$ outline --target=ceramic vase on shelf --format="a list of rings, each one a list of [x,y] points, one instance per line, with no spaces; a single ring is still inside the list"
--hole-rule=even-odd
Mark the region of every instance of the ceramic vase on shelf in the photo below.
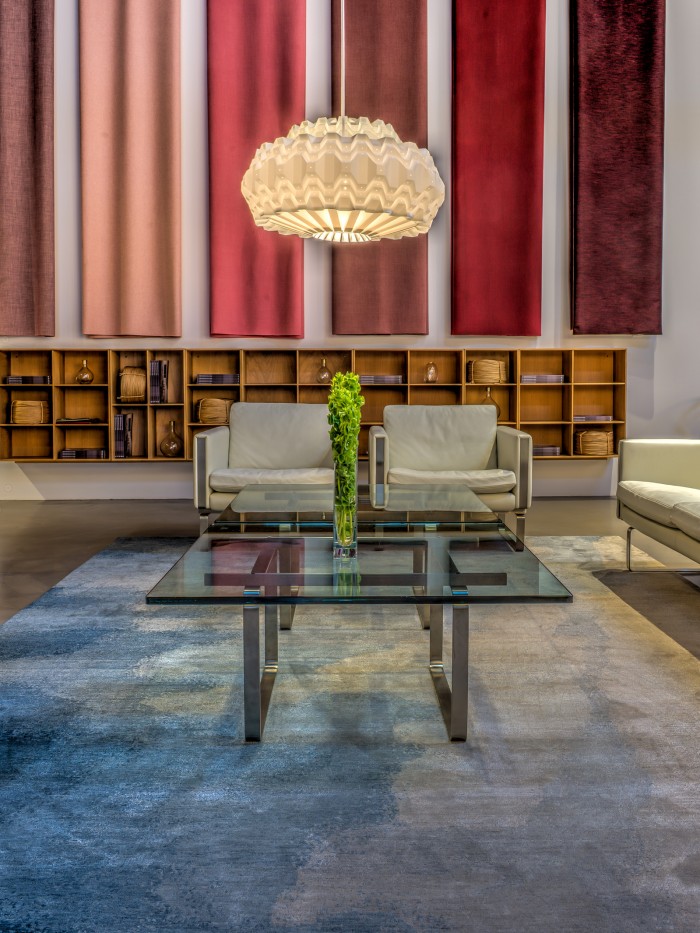
[[[492,396],[491,391],[491,386],[487,386],[485,396],[481,400],[480,404],[484,405],[488,404],[493,406],[495,408],[497,420],[500,416],[501,410],[498,404]]]
[[[181,437],[175,433],[174,426],[174,421],[169,421],[169,429],[167,433],[160,443],[160,450],[163,456],[168,457],[176,457],[181,454],[183,447],[183,443]]]
[[[317,371],[316,376],[316,381],[321,384],[330,384],[332,379],[332,375],[326,364],[326,359],[323,357],[321,365]]]
[[[436,383],[438,380],[438,370],[436,365],[432,360],[426,365],[425,372],[424,381],[427,383]]]
[[[94,378],[94,374],[88,367],[86,359],[83,359],[81,367],[76,375],[75,380],[76,383],[85,385],[93,382]]]

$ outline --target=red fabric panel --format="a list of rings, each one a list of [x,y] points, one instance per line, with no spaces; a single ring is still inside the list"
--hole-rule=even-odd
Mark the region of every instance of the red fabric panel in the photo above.
[[[453,0],[452,251],[452,333],[475,335],[539,335],[541,331],[541,291],[545,22],[545,0]]]
[[[421,147],[427,147],[427,0],[350,0],[345,9],[346,57],[346,112],[348,116],[364,116],[392,124],[401,140],[414,142]],[[333,247],[332,269],[333,334],[426,334],[428,327],[428,256],[426,235],[413,238]],[[340,114],[340,0],[333,0],[333,114]]]
[[[88,336],[181,336],[181,259],[180,0],[80,0],[80,75],[83,331]]]
[[[8,336],[54,336],[55,296],[54,265],[54,0],[0,0],[0,334]]]
[[[257,228],[240,189],[241,180],[259,146],[286,134],[292,125],[302,122],[305,116],[306,44],[306,0],[208,0],[208,22],[211,314],[211,335],[227,336],[303,337],[303,241],[295,236],[283,236]]]
[[[571,0],[571,323],[574,334],[660,334],[662,257],[665,0]]]

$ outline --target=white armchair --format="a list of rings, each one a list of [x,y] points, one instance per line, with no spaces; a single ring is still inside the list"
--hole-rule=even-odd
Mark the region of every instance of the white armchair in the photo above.
[[[463,485],[470,487],[492,511],[499,513],[513,512],[516,517],[516,533],[520,541],[524,539],[526,510],[530,507],[532,496],[532,439],[529,434],[506,426],[498,426],[495,408],[491,405],[416,406],[385,406],[383,427],[374,426],[370,429],[369,460],[370,483]]]
[[[326,404],[268,403],[242,403],[231,405],[228,426],[218,426],[198,433],[194,439],[194,502],[203,519],[213,511],[221,511],[244,486],[256,484],[333,484],[333,470]]]

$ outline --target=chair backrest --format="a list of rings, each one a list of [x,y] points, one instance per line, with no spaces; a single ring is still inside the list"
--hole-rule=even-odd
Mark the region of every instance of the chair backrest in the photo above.
[[[443,406],[400,405],[384,407],[384,428],[388,436],[389,468],[398,467],[419,470],[478,470],[496,466],[496,446],[497,414],[493,405],[465,405]]]
[[[232,404],[230,411],[230,433],[229,466],[236,467],[275,469],[314,467],[332,467],[332,457],[326,404],[268,403],[253,403],[241,402]]]

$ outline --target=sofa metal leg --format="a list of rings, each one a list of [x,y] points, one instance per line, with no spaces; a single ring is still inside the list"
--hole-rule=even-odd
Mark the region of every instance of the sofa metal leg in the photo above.
[[[523,550],[525,538],[525,511],[521,510],[517,510],[515,513],[516,517],[516,550]]]
[[[200,535],[204,534],[207,530],[209,523],[210,516],[211,514],[209,510],[199,510],[199,531]]]

